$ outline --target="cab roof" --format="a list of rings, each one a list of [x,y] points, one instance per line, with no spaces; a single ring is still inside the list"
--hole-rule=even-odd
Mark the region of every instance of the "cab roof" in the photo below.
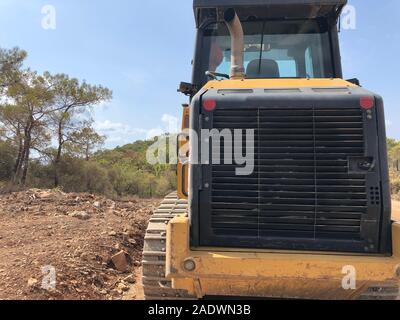
[[[220,16],[220,12],[227,8],[234,8],[242,20],[249,17],[263,19],[310,19],[325,18],[332,23],[336,23],[339,16],[343,8],[347,4],[347,0],[194,0],[193,4],[197,26],[199,27],[203,21],[212,18],[216,19]]]

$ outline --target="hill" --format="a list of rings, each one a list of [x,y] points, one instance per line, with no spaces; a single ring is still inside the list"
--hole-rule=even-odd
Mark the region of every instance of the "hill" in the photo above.
[[[146,160],[146,153],[148,148],[155,140],[147,141],[139,141],[109,150],[98,151],[88,158],[78,156],[72,152],[66,152],[58,165],[59,177],[59,188],[66,192],[86,192],[105,195],[112,198],[136,195],[140,197],[152,197],[163,196],[176,188],[176,175],[174,166],[166,165],[151,165]],[[49,189],[54,188],[54,163],[45,157],[38,157],[30,162],[26,184],[23,188],[44,188]],[[9,184],[12,179],[13,164],[17,155],[17,150],[10,144],[0,141],[0,179],[3,185],[3,189],[16,189]]]

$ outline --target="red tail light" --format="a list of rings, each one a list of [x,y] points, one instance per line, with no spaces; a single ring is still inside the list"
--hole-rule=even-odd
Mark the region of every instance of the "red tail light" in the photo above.
[[[363,109],[367,110],[373,108],[375,104],[375,101],[373,97],[365,96],[360,98],[360,107]]]
[[[216,101],[211,99],[208,99],[203,101],[203,107],[206,111],[210,112],[214,111],[217,105]]]

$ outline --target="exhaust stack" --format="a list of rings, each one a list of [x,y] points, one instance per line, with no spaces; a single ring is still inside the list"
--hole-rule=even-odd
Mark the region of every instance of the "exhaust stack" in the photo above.
[[[224,15],[224,19],[230,33],[231,39],[231,62],[230,79],[244,79],[245,75],[244,62],[244,34],[242,25],[238,16],[237,15],[235,10],[232,8],[225,11]]]

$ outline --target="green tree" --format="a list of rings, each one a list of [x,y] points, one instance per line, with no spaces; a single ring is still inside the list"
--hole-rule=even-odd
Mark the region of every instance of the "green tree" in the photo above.
[[[28,70],[19,73],[19,81],[9,86],[7,90],[7,95],[13,102],[12,106],[7,107],[17,110],[16,116],[18,116],[17,122],[20,126],[22,141],[21,153],[16,162],[15,167],[15,172],[13,181],[25,185],[31,152],[34,141],[44,143],[45,139],[49,139],[46,128],[49,114],[55,110],[52,109],[53,99],[53,93],[49,84],[44,77],[39,75],[35,72]]]
[[[94,154],[96,150],[104,144],[106,137],[99,134],[88,124],[83,127],[78,131],[72,132],[70,141],[68,145],[69,148],[72,152],[80,157],[83,157],[88,162]]]
[[[25,51],[18,49],[20,48],[16,48],[9,50],[0,48],[0,93],[7,87],[18,82],[19,80],[19,71],[27,55]]]
[[[394,139],[388,138],[387,141],[388,149],[389,167],[399,172],[400,168],[400,164],[399,166],[400,158],[400,142]]]
[[[64,147],[67,143],[72,144],[77,144],[85,149],[88,158],[92,147],[97,145],[103,142],[102,138],[93,131],[90,126],[92,121],[90,116],[88,120],[79,120],[84,113],[89,113],[90,108],[112,98],[112,92],[107,88],[100,86],[94,86],[90,85],[85,82],[80,83],[79,80],[70,77],[64,74],[58,74],[53,76],[46,72],[45,77],[52,87],[54,98],[53,106],[54,110],[51,115],[52,130],[56,137],[57,142],[56,151],[54,159],[54,185],[56,188],[59,184],[59,167]]]

